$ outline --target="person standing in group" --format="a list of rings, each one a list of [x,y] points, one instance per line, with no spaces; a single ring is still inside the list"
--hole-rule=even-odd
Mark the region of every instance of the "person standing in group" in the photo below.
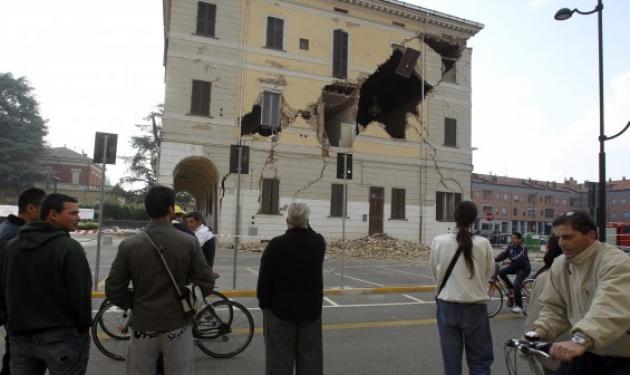
[[[557,236],[551,236],[546,246],[546,252],[543,258],[544,266],[533,275],[535,280],[529,303],[525,327],[531,327],[533,323],[538,317],[542,305],[541,304],[540,297],[549,277],[549,271],[555,259],[559,256],[563,254],[562,250],[559,245],[559,241]],[[552,375],[557,368],[560,362],[549,359],[541,360],[545,374]],[[563,337],[562,340],[566,340],[569,336]]]
[[[205,296],[211,291],[214,283],[210,268],[204,258],[196,238],[175,228],[171,223],[175,208],[175,192],[169,187],[157,186],[149,189],[145,197],[145,207],[151,221],[143,232],[122,240],[105,284],[106,296],[116,305],[124,309],[132,308],[131,339],[127,359],[127,374],[152,375],[156,372],[158,357],[163,353],[165,374],[170,375],[192,374],[193,337],[191,324],[194,311],[188,311],[183,306],[179,294],[189,282],[200,286]],[[132,281],[133,291],[129,290],[129,281]],[[173,281],[168,270],[172,273]]]
[[[554,261],[549,271],[548,279],[540,299],[542,306],[538,317],[531,326],[534,330],[526,333],[526,337],[546,341],[554,340],[550,350],[551,357],[562,362],[556,373],[562,375],[625,375],[630,373],[630,257],[619,249],[609,244],[598,241],[597,226],[588,213],[583,211],[570,211],[555,218],[552,224],[554,232],[564,253]],[[569,331],[570,340],[558,339],[558,335]]]
[[[44,374],[47,368],[50,374],[86,374],[90,344],[89,330],[92,316],[91,301],[91,273],[85,252],[81,245],[70,237],[68,231],[75,231],[80,218],[77,201],[69,196],[55,193],[45,197],[40,206],[40,222],[29,222],[20,229],[18,237],[8,242],[0,257],[0,319],[6,323],[10,333],[11,353],[10,369],[13,375],[31,375]]]
[[[30,188],[23,191],[18,198],[18,216],[10,214],[4,222],[0,226],[0,250],[4,244],[18,235],[18,229],[27,223],[39,220],[41,202],[44,198],[46,194],[44,190],[37,188]],[[8,330],[5,336],[5,353],[2,359],[2,368],[0,375],[6,375],[10,374],[10,343]]]
[[[490,243],[486,238],[470,234],[470,227],[476,220],[478,212],[474,203],[470,201],[462,201],[455,209],[454,216],[458,232],[439,235],[432,241],[430,260],[431,269],[439,287],[436,297],[437,309],[437,322],[445,375],[460,375],[462,371],[462,355],[465,347],[467,365],[471,375],[483,375],[490,374],[490,368],[494,358],[492,339],[486,304],[488,297],[486,289],[488,281],[493,275],[495,270],[494,254]]]
[[[523,242],[521,233],[516,232],[512,234],[512,244],[507,246],[509,247],[495,258],[496,262],[506,261],[509,264],[499,270],[498,275],[504,282],[508,288],[508,292],[514,296],[514,305],[510,307],[514,313],[519,314],[523,312],[522,293],[522,286],[523,282],[531,272],[531,266],[526,247]],[[513,285],[508,276],[508,275],[515,273],[516,277]]]
[[[216,249],[216,238],[212,232],[204,223],[202,215],[198,212],[192,212],[187,214],[186,218],[186,222],[189,230],[193,231],[197,238],[206,259],[211,268],[214,266],[214,261]]]
[[[283,235],[273,238],[264,250],[261,260],[257,289],[257,295],[263,314],[263,325],[265,348],[265,375],[292,375],[295,371],[295,375],[323,375],[323,351],[322,332],[323,264],[326,245],[324,238],[309,227],[309,218],[310,210],[306,204],[301,202],[294,202],[289,205],[287,219],[288,229]]]

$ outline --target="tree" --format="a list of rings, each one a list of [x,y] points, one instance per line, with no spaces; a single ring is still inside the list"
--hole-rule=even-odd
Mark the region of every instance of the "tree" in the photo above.
[[[42,158],[45,148],[44,137],[47,133],[46,121],[39,114],[38,103],[32,93],[32,89],[25,77],[16,78],[10,73],[0,73],[0,186],[10,187],[18,191],[37,182],[44,181],[47,174]]]
[[[148,116],[143,119],[147,123],[135,125],[143,134],[131,138],[130,144],[136,150],[136,154],[132,156],[124,156],[120,158],[129,165],[128,169],[129,175],[121,178],[121,183],[132,184],[140,183],[145,186],[137,190],[145,190],[149,187],[157,184],[157,178],[156,174],[158,153],[160,144],[160,134],[163,115],[163,105],[159,104],[156,111],[152,111]]]

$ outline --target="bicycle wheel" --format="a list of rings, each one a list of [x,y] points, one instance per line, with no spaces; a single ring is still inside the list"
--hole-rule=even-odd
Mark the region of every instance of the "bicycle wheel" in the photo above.
[[[230,358],[242,352],[250,343],[253,337],[254,331],[254,324],[253,319],[247,308],[240,304],[230,300],[225,301],[219,301],[207,306],[196,314],[194,319],[193,332],[195,342],[202,352],[215,358]]]
[[[106,303],[103,307],[97,314],[94,319],[91,328],[93,341],[98,349],[106,356],[115,360],[124,361],[126,356],[130,338],[130,333],[123,328],[127,325],[128,312],[117,307],[110,303]]]
[[[530,302],[533,291],[535,279],[529,278],[531,279],[526,279],[523,283],[521,288],[522,292],[522,297],[523,308],[524,312],[527,312],[528,306]]]
[[[503,302],[504,297],[503,292],[496,281],[490,280],[488,284],[487,294],[488,294],[487,308],[488,312],[488,316],[491,318],[497,315],[502,308]]]
[[[215,290],[212,290],[209,295],[205,297],[206,303],[207,304],[211,304],[220,300],[224,300],[225,301],[230,300],[225,295]]]

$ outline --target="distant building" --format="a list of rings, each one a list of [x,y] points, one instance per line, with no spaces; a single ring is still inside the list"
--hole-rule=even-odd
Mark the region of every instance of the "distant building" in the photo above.
[[[578,183],[573,177],[561,183],[553,181],[543,181],[472,173],[472,198],[479,208],[480,214],[475,226],[475,230],[490,231],[501,233],[510,233],[514,232],[542,234],[547,235],[551,234],[551,222],[561,213],[573,210],[585,210],[595,217],[596,188],[598,184],[591,182]],[[630,222],[630,181],[624,179],[617,181],[608,180],[607,188],[607,222]]]

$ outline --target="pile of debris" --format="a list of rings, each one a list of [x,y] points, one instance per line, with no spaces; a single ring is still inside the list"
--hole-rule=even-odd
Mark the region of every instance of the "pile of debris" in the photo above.
[[[415,243],[398,239],[391,237],[386,234],[376,234],[359,239],[345,241],[346,250],[345,254],[346,258],[377,259],[416,260],[427,260],[429,257],[429,248],[425,245]],[[332,240],[327,242],[327,257],[336,258],[341,258],[343,253],[344,241],[338,240]]]

